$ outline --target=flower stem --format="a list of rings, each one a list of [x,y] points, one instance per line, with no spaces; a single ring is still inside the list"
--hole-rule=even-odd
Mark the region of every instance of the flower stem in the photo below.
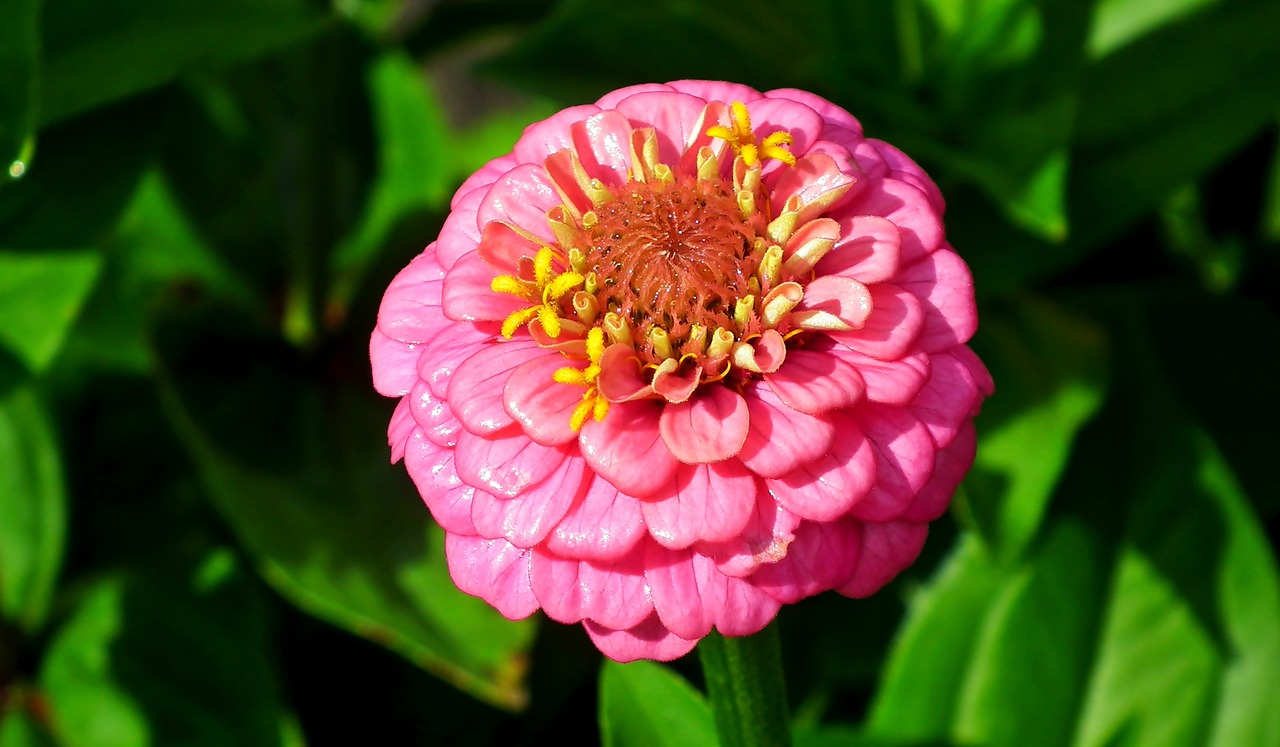
[[[713,631],[699,643],[698,648],[721,747],[787,747],[790,743],[790,730],[780,646],[776,623],[771,624],[753,636],[730,638]]]

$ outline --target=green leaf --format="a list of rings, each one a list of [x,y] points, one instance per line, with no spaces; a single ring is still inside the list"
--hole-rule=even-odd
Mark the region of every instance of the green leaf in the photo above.
[[[621,664],[607,659],[603,662],[600,680],[599,717],[602,743],[607,747],[679,747],[683,745],[703,745],[713,747],[719,743],[711,711],[704,697],[670,669],[654,662],[643,661]]]
[[[52,737],[45,732],[37,723],[35,719],[21,711],[9,710],[0,715],[0,747],[57,747]]]
[[[196,464],[209,494],[268,582],[302,610],[385,646],[472,695],[502,708],[519,709],[526,704],[527,651],[535,631],[532,621],[510,622],[482,600],[462,594],[451,582],[443,554],[443,540],[402,467],[388,465],[385,431],[391,405],[366,389],[322,388],[306,383],[291,355],[274,343],[257,343],[250,337],[228,337],[231,321],[219,313],[214,322],[219,331],[186,325],[166,348],[171,379],[163,394],[173,422]],[[253,365],[255,374],[226,380],[221,350]]]
[[[43,17],[45,56],[41,117],[44,123],[57,122],[85,110],[161,85],[186,72],[207,70],[240,61],[301,40],[321,27],[324,21],[299,0],[173,0],[158,4],[140,0],[117,0],[108,4],[91,0],[62,0],[48,3]]]
[[[347,305],[364,268],[382,246],[396,223],[416,211],[442,208],[447,204],[453,183],[455,154],[444,113],[431,84],[406,55],[387,53],[374,63],[367,76],[378,136],[378,174],[360,224],[338,244],[332,257],[332,269],[339,277],[340,288],[335,291],[341,308]]]
[[[6,5],[4,13],[5,19],[0,25],[0,70],[5,71],[0,82],[0,166],[12,176],[20,175],[25,168],[23,151],[30,149],[36,123],[36,97],[39,73],[39,43],[38,20],[41,0],[10,0]]]
[[[216,550],[185,579],[150,571],[144,575],[119,575],[97,582],[89,589],[50,644],[41,667],[40,680],[50,704],[56,732],[66,747],[140,747],[154,745],[280,745],[279,702],[272,672],[264,606],[256,588],[238,569],[231,550]]]
[[[1005,561],[1022,552],[1039,528],[1059,480],[1069,460],[1078,430],[1094,415],[1104,398],[1107,339],[1098,327],[1049,302],[1024,295],[1006,306],[987,309],[975,346],[997,382],[997,393],[986,405],[979,421],[981,445],[972,477],[966,482],[966,507],[979,532]]]
[[[33,372],[40,372],[47,368],[61,348],[68,332],[74,323],[98,276],[102,265],[101,258],[93,252],[19,253],[0,251],[0,343],[14,353]]]
[[[45,619],[62,561],[66,528],[66,497],[57,443],[43,408],[29,386],[19,386],[0,396],[0,616],[33,633]]]
[[[1079,225],[1082,243],[1091,243],[1113,234],[1164,200],[1175,187],[1193,180],[1245,144],[1274,116],[1276,100],[1280,100],[1280,78],[1273,73],[1280,62],[1280,5],[1268,0],[1241,0],[1217,4],[1175,23],[1171,23],[1089,66],[1082,84],[1077,132],[1080,156],[1072,163],[1073,176],[1070,193],[1073,215],[1090,217]]]
[[[1097,0],[1095,7],[1095,17],[1088,44],[1090,55],[1096,58],[1103,57],[1164,25],[1186,17],[1210,5],[1223,2],[1223,0],[1166,0],[1155,4],[1147,0]]]

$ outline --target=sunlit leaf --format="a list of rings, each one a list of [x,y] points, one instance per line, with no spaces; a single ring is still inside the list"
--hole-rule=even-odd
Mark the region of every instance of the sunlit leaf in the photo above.
[[[101,268],[101,258],[94,252],[24,253],[0,251],[0,343],[24,362],[31,371],[36,372],[46,369],[57,354],[91,290]]]
[[[262,602],[252,584],[238,571],[232,552],[220,549],[184,580],[154,571],[142,575],[120,574],[94,584],[80,601],[67,623],[57,632],[42,663],[40,681],[50,704],[55,733],[66,747],[123,747],[180,744],[212,747],[229,744],[279,746],[279,705],[268,657],[270,652]]]
[[[600,708],[599,719],[602,743],[607,747],[679,747],[685,745],[703,745],[714,747],[718,744],[713,715],[703,696],[670,669],[654,662],[638,661],[623,665],[605,659],[600,680]]]
[[[0,25],[0,70],[4,71],[3,83],[0,83],[0,171],[8,172],[9,176],[21,175],[26,165],[18,162],[33,136],[37,118],[37,84],[39,73],[39,43],[38,22],[41,0],[8,0],[4,12],[5,20]],[[7,178],[0,173],[0,189]]]
[[[63,555],[66,526],[66,498],[58,446],[43,407],[29,387],[20,385],[0,395],[0,616],[29,631],[35,631],[46,617]]]

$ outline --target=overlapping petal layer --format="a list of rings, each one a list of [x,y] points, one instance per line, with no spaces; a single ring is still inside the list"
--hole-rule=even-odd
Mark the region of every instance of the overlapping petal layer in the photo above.
[[[541,609],[555,621],[581,622],[600,650],[619,661],[681,657],[712,629],[743,636],[764,627],[782,606],[830,589],[857,598],[873,593],[911,563],[974,458],[973,417],[994,386],[978,358],[965,346],[977,323],[970,272],[944,236],[941,195],[928,176],[901,151],[865,136],[854,116],[817,96],[792,89],[762,93],[733,83],[682,81],[626,88],[528,127],[511,154],[490,162],[461,186],[438,239],[396,277],[386,292],[370,344],[374,384],[380,393],[401,398],[387,431],[393,462],[402,458],[429,509],[447,534],[447,559],[456,584],[514,619]]]

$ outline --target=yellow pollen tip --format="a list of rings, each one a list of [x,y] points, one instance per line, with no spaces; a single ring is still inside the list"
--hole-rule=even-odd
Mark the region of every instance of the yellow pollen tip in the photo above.
[[[491,282],[491,289],[496,292],[525,297],[529,297],[529,290],[530,286],[525,282],[511,275],[503,275],[494,278]]]
[[[603,355],[605,348],[603,330],[599,327],[593,327],[588,334],[586,346],[589,358],[593,365],[597,367]]]
[[[585,371],[572,367],[565,367],[556,370],[553,374],[553,380],[558,383],[564,384],[585,386],[587,382]]]
[[[526,323],[537,314],[542,307],[537,306],[533,306],[511,313],[504,321],[501,330],[502,335],[507,339],[510,339],[520,327]]]

